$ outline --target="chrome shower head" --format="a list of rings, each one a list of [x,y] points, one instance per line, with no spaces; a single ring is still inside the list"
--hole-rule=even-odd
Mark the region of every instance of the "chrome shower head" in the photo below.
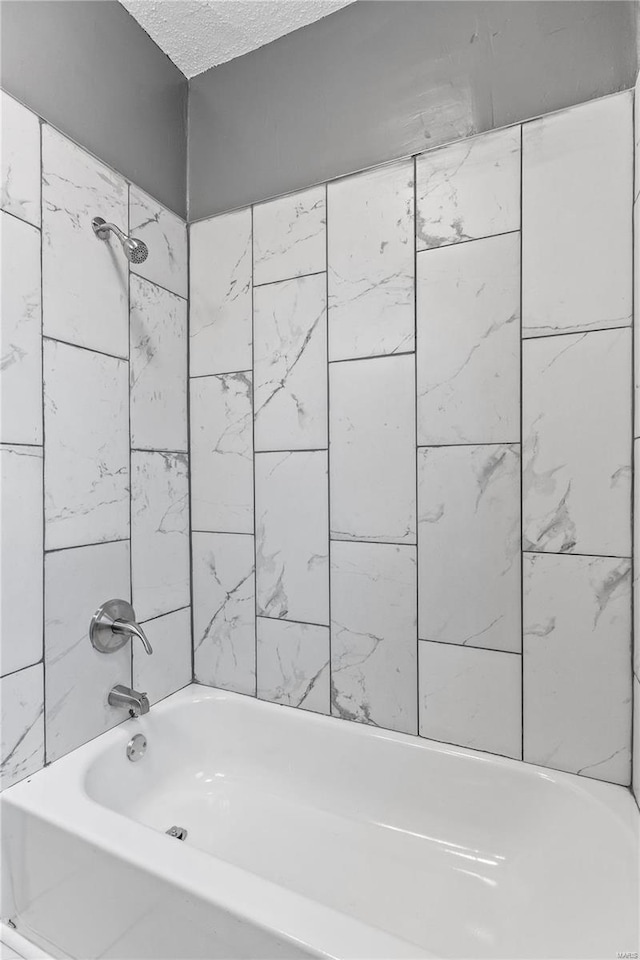
[[[138,264],[144,262],[148,256],[148,247],[143,241],[127,235],[114,224],[105,222],[104,218],[96,217],[92,221],[92,225],[95,235],[102,240],[107,240],[110,232],[114,233],[121,243],[126,256],[131,263]]]

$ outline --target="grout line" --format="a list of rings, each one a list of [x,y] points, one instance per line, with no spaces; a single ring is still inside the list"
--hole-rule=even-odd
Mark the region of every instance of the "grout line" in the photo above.
[[[521,124],[520,129],[520,173],[519,206],[520,214],[519,259],[519,324],[520,328],[519,347],[519,420],[520,442],[519,456],[520,462],[519,478],[520,488],[519,494],[520,504],[520,649],[521,653],[520,672],[520,714],[521,718],[520,759],[524,762],[525,748],[525,676],[524,667],[525,663],[524,640],[524,499],[523,491],[524,487],[523,481],[524,477],[523,460],[524,460],[523,411],[524,392],[523,367],[524,344],[523,333],[523,204],[524,143],[523,128]]]
[[[191,530],[192,534],[204,534],[238,536],[248,536],[255,537],[254,531],[249,532],[245,531],[230,531],[210,530],[194,529]]]
[[[110,358],[128,364],[129,358],[111,354],[89,347],[80,344],[76,344],[59,338],[43,334],[43,341],[48,341],[61,344],[90,353]]]
[[[43,182],[44,178],[43,161],[43,124],[39,119],[40,180],[39,184],[40,198],[40,302],[41,315],[40,332],[41,370],[41,406],[42,428],[42,556],[42,658],[43,672],[42,676],[43,686],[43,766],[48,764],[47,754],[48,750],[47,737],[47,681],[46,648],[46,572],[45,564],[46,548],[46,493],[45,489],[46,437],[45,412],[45,372],[44,349],[44,311],[43,252]]]
[[[427,643],[464,649],[485,650],[489,652],[494,652],[507,655],[521,657],[521,652],[517,650],[507,650],[499,648],[494,648],[466,643],[457,643],[453,641],[438,640],[421,637],[418,637],[418,643]]]
[[[313,448],[304,448],[282,449],[258,450],[254,451],[255,455],[268,454],[294,453],[315,452],[328,452],[328,445],[327,447]]]
[[[635,449],[636,417],[639,413],[636,409],[636,385],[635,381],[636,369],[636,323],[637,295],[635,277],[637,271],[634,268],[639,255],[636,249],[635,215],[636,203],[635,198],[637,186],[636,179],[636,132],[637,89],[634,88],[632,104],[632,190],[631,217],[632,261],[631,301],[632,305],[631,344],[631,499],[630,507],[631,535],[631,580],[630,603],[631,627],[631,705],[630,756],[630,775],[631,789],[633,795],[635,750],[638,746],[634,741],[635,713],[640,710],[640,702],[636,696],[634,676],[636,649],[638,642],[635,627],[636,610],[634,585],[636,573],[636,553],[637,545],[635,535],[636,488],[635,475],[636,466],[635,457]],[[640,804],[640,797],[636,795],[636,803]]]
[[[400,547],[413,548],[417,548],[417,543],[404,541],[400,542],[395,540],[386,540],[360,539],[348,537],[340,537],[332,536],[330,538],[331,542],[338,543],[354,543],[378,545],[386,545]]]
[[[503,441],[496,441],[478,442],[474,441],[445,444],[432,444],[428,443],[424,444],[418,443],[417,445],[418,449],[436,449],[459,448],[474,447],[497,446],[520,446],[520,440],[505,440]]]
[[[150,623],[156,620],[161,619],[164,617],[169,616],[182,611],[191,609],[191,604],[186,604],[174,609],[164,612],[160,614],[157,614],[152,617],[141,620],[140,625]]]
[[[332,714],[333,685],[333,637],[332,614],[332,574],[331,521],[331,462],[330,439],[331,428],[330,401],[329,339],[330,335],[329,318],[330,305],[329,300],[329,204],[328,183],[324,184],[325,207],[325,321],[326,343],[326,417],[327,421],[326,474],[327,506],[327,544],[328,614],[329,630],[328,641],[329,695],[327,707],[328,716]]]
[[[185,393],[186,397],[187,443],[188,467],[187,471],[188,487],[188,519],[189,541],[189,584],[190,606],[191,653],[191,679],[194,683],[196,678],[195,659],[195,616],[193,562],[192,498],[192,441],[191,418],[191,382],[190,377],[191,355],[191,243],[190,228],[185,224],[187,252],[187,277],[186,346]]]
[[[212,378],[218,378],[226,376],[234,376],[238,374],[251,374],[253,371],[250,369],[226,371],[219,373],[212,373],[195,375],[189,376],[189,380]]]
[[[520,233],[520,228],[513,230],[489,234],[479,237],[474,237],[463,240],[454,241],[437,245],[433,247],[417,248],[417,235],[416,238],[416,257],[425,254],[434,252],[438,250],[454,248],[470,243],[477,243],[499,237],[512,235]],[[416,223],[416,236],[417,234],[417,221]]]
[[[419,735],[420,727],[420,658],[419,635],[420,588],[420,574],[419,551],[418,547],[420,535],[419,528],[419,469],[418,460],[419,442],[418,419],[418,276],[418,257],[417,240],[418,218],[417,173],[417,162],[414,156],[413,226],[414,260],[414,346],[415,372],[414,392],[415,440],[416,445],[415,458],[415,487],[416,541],[415,563],[416,577],[416,734]]]
[[[321,627],[330,630],[330,624],[325,623],[323,624],[312,621],[304,621],[282,617],[269,617],[268,615],[260,613],[256,613],[256,619],[263,620],[268,620],[272,622],[277,622],[290,623],[308,626]]]
[[[126,543],[130,541],[129,536],[124,538],[119,538],[79,544],[73,544],[68,546],[45,549],[44,553],[46,555],[78,549],[83,549],[88,547],[99,546],[115,543]]]
[[[328,361],[330,365],[341,363],[362,362],[372,360],[386,360],[403,356],[411,356],[415,353],[415,349],[410,351],[398,351],[385,354],[380,354],[361,357],[344,358]]]
[[[258,284],[253,284],[253,289],[256,290],[266,287],[289,282],[296,280],[314,276],[320,276],[327,272],[324,269],[320,271],[313,271],[308,273],[296,275]]]
[[[36,661],[6,672],[1,674],[0,679],[4,680],[8,678],[16,675],[32,668],[38,666],[42,664],[44,670],[44,654],[41,658]]]
[[[141,448],[131,446],[131,453],[146,453],[159,454],[165,456],[189,456],[189,449],[173,450],[154,448]]]
[[[36,225],[32,223],[24,218],[19,216],[11,211],[6,209],[4,207],[0,208],[0,212],[23,224],[24,224],[41,233],[41,226]],[[42,193],[41,186],[41,181],[40,184],[40,194]]]
[[[628,330],[632,329],[632,323],[622,324],[617,323],[609,326],[585,329],[576,329],[555,331],[551,331],[547,333],[526,335],[523,329],[522,336],[523,342],[534,340],[547,340],[559,337],[568,336],[583,336],[591,333],[608,332],[620,330]]]
[[[255,364],[255,297],[254,274],[254,207],[253,203],[250,207],[251,229],[250,235],[251,253],[251,418],[252,452],[253,521],[254,580],[254,696],[258,697],[258,647],[257,624],[258,613],[257,602],[257,576],[258,572],[257,559],[256,477],[255,442],[255,401],[256,387]]]
[[[132,269],[130,264],[130,276],[134,276],[139,280],[152,285],[175,297],[184,303],[188,303],[188,296],[186,297],[167,287],[157,281],[144,276]],[[131,231],[131,227],[129,223],[129,231]]]
[[[14,448],[18,448],[37,449],[42,450],[44,445],[43,443],[37,444],[16,442],[12,441],[2,441],[0,444],[0,448],[5,449]]]
[[[631,560],[632,558],[628,556],[597,554],[592,554],[569,552],[550,551],[523,549],[522,551],[523,555],[534,556],[550,556],[557,557],[597,559]]]
[[[129,551],[130,602],[133,607],[133,540],[132,509],[133,505],[132,448],[132,404],[131,400],[132,390],[131,378],[132,364],[128,361],[127,382],[129,453],[129,459],[128,463],[129,473]],[[128,261],[127,280],[127,336],[129,357],[132,357],[131,330],[131,265]],[[130,184],[127,184],[127,234],[131,234],[131,193]],[[134,685],[134,644],[130,643],[130,682],[132,689]]]

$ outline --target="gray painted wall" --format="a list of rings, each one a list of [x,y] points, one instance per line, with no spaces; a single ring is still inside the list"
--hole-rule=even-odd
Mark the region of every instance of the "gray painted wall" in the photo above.
[[[201,74],[190,81],[189,158],[189,219],[197,219],[460,138],[631,87],[636,74],[636,28],[634,3],[608,0],[604,2],[517,0],[501,2],[407,2],[403,0],[361,1],[246,55]]]
[[[186,108],[188,83],[180,72],[116,0],[3,0],[0,6],[1,87],[178,214],[186,214]]]

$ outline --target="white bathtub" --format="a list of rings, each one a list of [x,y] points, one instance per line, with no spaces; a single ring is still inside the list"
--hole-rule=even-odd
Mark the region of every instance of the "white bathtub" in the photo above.
[[[274,958],[307,957],[366,958],[472,957],[477,958],[608,957],[638,949],[638,812],[626,789],[473,752],[305,713],[193,685],[155,706],[147,717],[125,723],[3,794],[3,918],[11,918],[20,932],[55,956],[82,958]],[[147,754],[136,764],[126,760],[125,745],[139,731],[148,738]],[[173,824],[188,829],[186,842],[164,835]]]

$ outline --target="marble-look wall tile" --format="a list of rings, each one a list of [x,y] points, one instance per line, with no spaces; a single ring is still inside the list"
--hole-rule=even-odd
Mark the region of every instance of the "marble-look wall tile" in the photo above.
[[[131,512],[132,528],[131,532],[133,604],[140,622],[181,608],[190,604],[189,557],[188,459],[186,454],[154,452],[133,452],[131,459],[132,477]]]
[[[140,264],[131,264],[132,272],[162,286],[185,299],[188,295],[187,228],[185,221],[135,186],[131,184],[129,201],[130,207],[130,233],[147,244],[149,252],[147,260]]]
[[[640,310],[637,306],[634,312],[634,385],[635,400],[634,407],[635,416],[634,425],[634,437],[640,438]],[[633,259],[633,290],[634,304],[640,304],[640,243],[635,241]],[[634,237],[640,237],[640,203],[636,199],[633,209],[633,221]],[[635,182],[640,185],[640,172]],[[636,98],[636,103],[640,102],[640,93]]]
[[[414,356],[402,356],[332,364],[330,368],[331,520],[331,536],[335,539],[346,539],[416,543],[416,516],[415,381]]]
[[[45,443],[45,495],[46,549],[52,549],[126,538],[129,534],[128,368],[124,361],[45,339],[44,346]]]
[[[44,724],[43,669],[40,663],[3,678],[0,682],[1,710],[0,773],[0,789],[4,789],[34,773],[44,765]]]
[[[35,226],[39,226],[41,216],[40,205],[41,183],[40,150],[40,122],[37,116],[4,92],[0,91],[2,139],[1,174],[1,209]]]
[[[419,693],[420,735],[432,739],[498,754],[521,760],[521,657],[510,653],[448,644],[419,641]]]
[[[187,302],[151,282],[132,275],[130,289],[130,385],[131,407],[131,447],[176,451],[187,451]]]
[[[323,273],[267,285],[254,291],[255,446],[257,450],[307,449],[327,447],[327,376],[326,279]]]
[[[523,529],[525,550],[622,556],[630,556],[631,412],[631,330],[606,331],[527,340],[523,346]]]
[[[130,599],[130,557],[128,540],[47,553],[45,560],[45,640],[47,761],[54,760],[126,719],[126,712],[110,706],[107,701],[108,693],[115,684],[131,685],[131,653],[129,645],[106,657],[92,647],[89,637],[90,621],[97,608],[109,598]]]
[[[3,212],[1,218],[2,259],[1,264],[1,341],[0,374],[2,413],[0,420],[0,435],[3,442],[35,444],[42,444],[42,389],[40,233],[35,227]]]
[[[128,263],[118,239],[100,240],[93,234],[92,219],[98,216],[125,229],[128,222],[128,186],[122,178],[48,125],[44,125],[42,133],[43,175],[42,269],[43,273],[43,327],[45,335],[124,358],[128,356]]]
[[[329,681],[330,632],[328,627],[276,620],[259,617],[257,621],[257,696],[261,699],[325,714],[330,712]]]
[[[412,351],[414,346],[414,165],[411,159],[332,182],[328,186],[328,281],[329,303],[329,359],[335,360]]]
[[[153,704],[175,692],[190,683],[192,678],[191,629],[191,611],[188,607],[145,622],[142,626],[153,648],[153,654],[148,656],[141,645],[134,640],[132,665],[134,689],[145,691]]]
[[[631,324],[632,300],[631,288],[633,167],[632,92],[626,91],[535,120],[523,126],[523,332],[526,337]]]
[[[461,141],[427,152],[416,159],[417,249],[423,250],[518,230],[520,225],[520,126],[514,126]]]
[[[190,225],[190,372],[192,376],[248,370],[252,363],[252,247],[251,210],[248,208]]]
[[[530,762],[627,785],[630,781],[631,676],[629,668],[631,648],[631,562],[625,559],[524,554],[524,759]]]
[[[252,536],[236,534],[192,533],[193,570],[194,668],[196,681],[240,693],[255,695],[256,683],[255,573],[254,540]]]
[[[520,594],[521,590],[520,550],[520,459],[518,445],[482,445],[470,446],[422,448],[419,452],[418,496],[419,500],[419,635],[421,639],[518,652],[521,648]]]
[[[326,187],[322,185],[260,204],[253,207],[253,231],[254,283],[258,285],[324,271],[326,267]]]
[[[634,552],[633,557],[634,561],[633,570],[634,574],[633,593],[634,600],[633,604],[634,618],[633,628],[634,644],[634,652],[633,669],[636,676],[640,681],[640,564],[639,560],[640,544],[640,440],[634,440],[634,461],[635,467],[633,481],[633,542]]]
[[[35,663],[41,659],[43,650],[43,520],[42,516],[43,476],[43,456],[41,447],[15,446],[3,446],[0,451],[2,487],[1,510],[1,526],[2,532],[0,574],[2,602],[0,606],[1,670],[3,675]]]
[[[191,400],[191,496],[192,526],[194,530],[247,533],[253,533],[252,387],[250,372],[198,378],[190,380]]]
[[[417,352],[418,440],[419,444],[436,444],[518,442],[520,429],[520,240],[518,232],[420,253],[417,263]]]
[[[414,547],[380,544],[334,542],[331,548],[331,710],[333,715],[407,733],[417,733],[416,699],[417,665],[416,594],[416,552]]]
[[[257,613],[263,616],[329,625],[328,574],[328,496],[327,455],[324,451],[313,452],[267,453],[257,454],[255,462],[257,590]]]

